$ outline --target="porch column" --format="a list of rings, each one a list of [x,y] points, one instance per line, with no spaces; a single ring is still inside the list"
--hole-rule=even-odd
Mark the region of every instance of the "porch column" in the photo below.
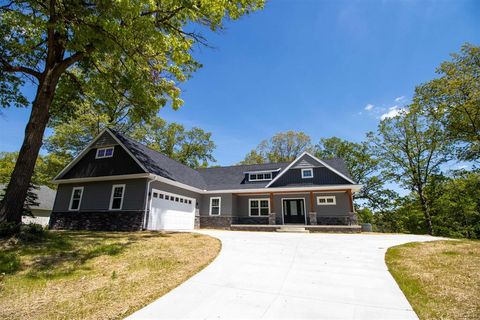
[[[275,225],[276,223],[276,215],[274,207],[274,198],[273,193],[271,193],[269,194],[270,198],[270,211],[269,215],[268,220],[269,225]]]
[[[317,214],[315,210],[314,201],[314,196],[313,192],[310,192],[310,200],[309,217],[309,221],[310,225],[317,225]]]
[[[346,191],[349,199],[350,213],[349,211],[348,224],[351,225],[357,225],[358,223],[358,221],[356,213],[354,209],[352,192],[350,189]]]

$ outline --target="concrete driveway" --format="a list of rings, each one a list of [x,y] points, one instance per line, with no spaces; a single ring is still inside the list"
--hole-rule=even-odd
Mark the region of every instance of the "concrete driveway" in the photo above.
[[[213,231],[200,232],[219,238],[222,242],[222,250],[214,262],[201,272],[156,301],[132,315],[127,319],[259,319],[417,319],[416,315],[403,294],[388,271],[384,261],[385,252],[388,247],[414,241],[425,241],[437,239],[427,236],[404,235],[344,234],[313,234]]]

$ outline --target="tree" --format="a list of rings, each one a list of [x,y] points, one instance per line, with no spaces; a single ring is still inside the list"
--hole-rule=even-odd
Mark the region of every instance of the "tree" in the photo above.
[[[418,198],[421,211],[425,218],[429,234],[434,234],[434,229],[432,221],[431,202],[426,193],[426,187],[440,170],[441,165],[450,160],[451,149],[446,135],[438,121],[426,114],[423,109],[415,105],[411,105],[395,117],[386,119],[381,121],[376,134],[371,133],[368,135],[374,149],[375,154],[379,158],[384,169],[382,173],[385,178],[398,182],[409,190],[413,191]]]
[[[91,94],[90,99],[94,100],[98,96],[103,100],[110,100],[114,97],[122,97],[130,103],[136,116],[142,117],[155,113],[170,100],[175,109],[182,104],[177,83],[184,81],[200,66],[189,53],[195,44],[205,44],[205,40],[200,34],[190,31],[192,24],[199,24],[213,31],[221,29],[225,18],[236,19],[263,6],[263,0],[239,0],[229,1],[213,0],[199,1],[193,0],[171,1],[122,1],[118,2],[84,1],[13,1],[0,6],[0,96],[1,107],[28,105],[28,101],[20,90],[27,80],[36,85],[36,93],[31,105],[31,113],[26,127],[24,140],[4,198],[0,205],[0,221],[21,223],[20,213],[23,205],[47,124],[52,115],[62,118],[63,112],[72,111],[53,102],[66,97],[57,93],[59,82],[65,88],[64,92],[74,96]],[[86,86],[89,90],[82,90],[81,86]]]
[[[199,128],[195,127],[187,131],[182,124],[173,123],[167,124],[162,118],[157,118],[150,123],[145,124],[134,129],[131,135],[133,138],[145,144],[149,147],[166,155],[180,162],[193,168],[204,167],[208,166],[208,162],[214,162],[215,160],[212,154],[216,144],[211,139],[211,134]]]
[[[303,152],[309,150],[311,146],[311,138],[303,132],[288,131],[275,134],[272,138],[263,141],[258,145],[256,149],[250,152],[241,163],[244,164],[264,163],[287,162],[292,161],[296,158]]]
[[[480,239],[480,172],[476,171],[469,172],[469,171],[460,170],[452,172],[450,176],[441,176],[426,188],[430,198],[434,200],[432,205],[433,219],[438,235],[450,237],[471,238]]]
[[[457,143],[457,153],[460,159],[469,161],[471,160],[480,161],[480,47],[466,44],[461,49],[461,53],[452,55],[452,60],[442,63],[436,72],[442,76],[426,83],[416,88],[416,93],[414,99],[418,105],[424,107],[444,125],[448,134],[450,139]]]

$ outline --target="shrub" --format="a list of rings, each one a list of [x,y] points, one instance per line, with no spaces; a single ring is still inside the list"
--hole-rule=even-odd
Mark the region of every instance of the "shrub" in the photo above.
[[[31,223],[33,224],[24,224],[20,226],[20,231],[18,234],[18,238],[23,241],[26,242],[32,242],[39,241],[43,240],[46,236],[47,233],[45,229],[41,225]]]
[[[20,269],[20,262],[17,255],[15,253],[11,252],[0,252],[0,274],[3,273],[8,274],[13,273],[18,270]]]

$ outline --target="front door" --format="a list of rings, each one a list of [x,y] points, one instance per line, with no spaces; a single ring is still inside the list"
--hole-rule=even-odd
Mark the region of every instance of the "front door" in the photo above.
[[[283,204],[284,224],[305,224],[304,200],[305,199],[283,199]]]

